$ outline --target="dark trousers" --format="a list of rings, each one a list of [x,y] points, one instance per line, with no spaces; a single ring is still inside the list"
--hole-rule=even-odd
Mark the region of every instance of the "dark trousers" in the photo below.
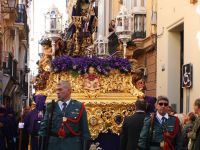
[[[31,136],[31,150],[39,150],[39,136]]]

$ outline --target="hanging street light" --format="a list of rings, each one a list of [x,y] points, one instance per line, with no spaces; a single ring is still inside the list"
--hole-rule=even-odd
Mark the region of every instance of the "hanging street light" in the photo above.
[[[116,18],[116,34],[118,35],[118,39],[123,43],[124,53],[123,55],[125,59],[126,57],[126,52],[127,42],[131,40],[131,38],[133,30],[133,17],[129,11],[128,12],[124,5],[121,9],[119,13],[119,14]]]
[[[61,39],[62,25],[62,16],[58,10],[55,6],[52,6],[49,11],[45,14],[45,34],[47,35],[44,35],[52,41],[52,56],[54,59],[55,55],[55,45],[56,39],[57,41],[60,37]]]
[[[105,57],[109,55],[108,50],[108,41],[105,37],[104,39],[100,34],[95,42],[95,49],[97,56],[101,57]]]
[[[8,6],[10,8],[16,8],[17,6],[17,0],[7,0]]]
[[[16,12],[13,10],[16,10],[18,2],[17,4],[17,0],[5,0],[4,3],[4,7],[3,5],[1,13],[11,13]]]

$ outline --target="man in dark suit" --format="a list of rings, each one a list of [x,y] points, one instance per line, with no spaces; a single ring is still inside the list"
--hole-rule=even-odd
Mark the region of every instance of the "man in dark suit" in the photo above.
[[[137,149],[138,141],[143,124],[143,123],[145,116],[146,106],[146,102],[142,100],[137,100],[135,104],[136,110],[136,112],[131,116],[127,117],[124,121],[122,128],[122,130],[120,136],[120,150],[135,150]]]
[[[72,89],[71,85],[69,81],[60,81],[57,85],[56,91],[57,95],[58,101],[54,103],[49,103],[47,106],[45,114],[44,119],[41,123],[39,134],[39,135],[43,137],[47,135],[48,133],[50,136],[48,142],[47,141],[48,146],[48,150],[86,150],[87,146],[87,140],[91,139],[90,138],[90,135],[88,126],[87,113],[83,103],[80,102],[76,100],[71,99],[71,93]],[[54,105],[52,120],[49,119],[50,114],[53,107],[52,105]],[[49,123],[51,124],[51,128],[47,131]]]

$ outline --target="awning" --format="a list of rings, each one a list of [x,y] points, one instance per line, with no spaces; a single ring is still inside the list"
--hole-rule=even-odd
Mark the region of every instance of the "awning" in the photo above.
[[[5,74],[3,76],[3,95],[8,96],[10,97],[12,94],[15,88],[15,85],[13,80],[9,75]]]
[[[10,76],[6,74],[3,74],[3,92],[2,90],[3,94],[5,90],[7,85],[8,85],[9,79],[10,81]]]

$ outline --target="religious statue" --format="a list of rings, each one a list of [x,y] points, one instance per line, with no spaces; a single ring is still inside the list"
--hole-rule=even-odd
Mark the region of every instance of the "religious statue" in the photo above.
[[[99,147],[100,143],[96,142],[98,143],[95,143],[91,144],[91,145],[89,149],[90,150],[101,150],[103,149]]]
[[[90,3],[89,0],[77,0],[75,8],[76,10],[76,16],[86,16],[86,15],[88,12]]]
[[[96,74],[95,69],[95,68],[91,66],[90,68],[89,66],[88,73],[83,76],[83,87],[85,90],[86,95],[87,95],[91,98],[97,97],[100,92],[100,79],[98,75]]]
[[[52,52],[52,48],[50,43],[48,41],[52,42],[51,41],[47,39],[47,40],[46,42],[42,41],[41,43],[42,47],[43,55],[39,62],[39,68],[40,68],[46,71],[50,71],[51,67]]]
[[[56,42],[55,49],[55,57],[59,57],[63,55],[67,54],[67,42],[66,41],[62,39],[58,39]]]
[[[133,85],[139,90],[144,92],[144,91],[146,88],[144,77],[143,72],[140,70],[135,70],[137,71],[133,72],[132,79]]]
[[[47,80],[49,79],[50,72],[45,71],[41,69],[39,69],[39,74],[35,77],[34,77],[32,81],[33,85],[36,90],[41,90],[45,89],[47,84]]]
[[[88,72],[88,73],[84,75],[84,89],[93,91],[96,90],[100,89],[100,87],[99,78],[95,72],[95,68],[93,67],[89,67]]]

